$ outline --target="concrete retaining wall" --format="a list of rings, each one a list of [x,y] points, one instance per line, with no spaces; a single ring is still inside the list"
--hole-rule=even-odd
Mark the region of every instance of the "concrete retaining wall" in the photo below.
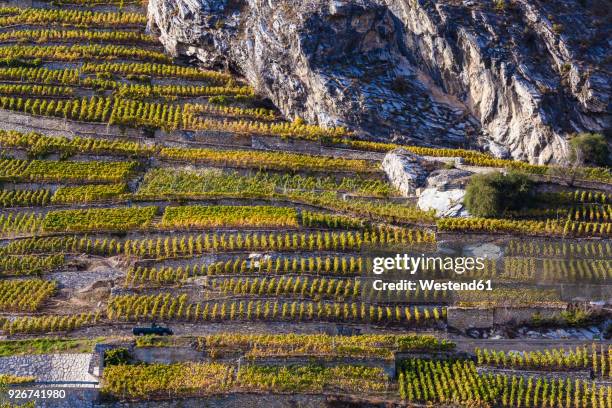
[[[195,361],[204,361],[204,353],[198,351],[190,347],[135,347],[131,353],[133,358],[146,363],[157,363],[168,364],[180,362]]]
[[[452,307],[447,308],[447,320],[448,326],[462,331],[472,328],[482,329],[491,328],[497,325],[514,324],[522,324],[530,321],[535,313],[539,313],[542,318],[551,318],[557,316],[566,309],[564,306],[552,306],[548,307],[508,307],[474,308]]]

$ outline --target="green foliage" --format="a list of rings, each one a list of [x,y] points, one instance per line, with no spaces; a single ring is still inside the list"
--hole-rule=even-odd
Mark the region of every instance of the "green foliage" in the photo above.
[[[297,213],[296,208],[264,206],[184,206],[182,207],[166,207],[162,220],[162,225],[167,228],[180,227],[184,228],[193,227],[207,228],[218,227],[298,227],[297,220]]]
[[[22,181],[53,182],[118,182],[122,181],[131,174],[136,164],[135,162],[80,162],[58,161],[36,160],[29,161],[12,159],[0,159],[0,181],[11,181],[15,182]]]
[[[113,348],[104,352],[104,365],[108,367],[108,366],[119,365],[124,365],[130,363],[131,357],[127,348]]]
[[[127,231],[131,229],[145,228],[149,226],[157,210],[157,207],[129,207],[125,208],[111,208],[75,210],[56,210],[48,212],[45,217],[43,223],[43,230],[48,231],[74,231],[78,232],[85,231],[107,230],[118,231]]]
[[[577,135],[570,139],[570,161],[580,160],[586,162],[585,163],[597,166],[605,166],[609,165],[609,157],[610,153],[606,139],[602,134],[584,133]]]
[[[127,186],[123,183],[119,184],[101,185],[64,186],[58,188],[51,199],[51,203],[68,204],[73,204],[95,202],[116,198],[127,192]]]
[[[383,369],[360,366],[343,365],[331,367],[326,367],[315,365],[278,367],[270,366],[243,366],[238,370],[230,365],[214,363],[180,363],[167,365],[161,364],[112,366],[107,368],[104,373],[102,392],[115,397],[133,400],[138,399],[174,398],[194,396],[203,396],[228,392],[246,392],[253,391],[303,393],[321,393],[326,391],[338,393],[383,393],[389,389],[390,381]]]
[[[430,335],[384,335],[366,334],[358,336],[333,336],[325,334],[267,334],[263,335],[232,333],[223,333],[198,338],[198,349],[204,350],[215,358],[223,358],[239,351],[244,353],[247,358],[285,357],[292,356],[329,356],[359,358],[382,358],[392,360],[395,352],[426,352],[449,351],[454,349],[455,345],[447,340],[440,340]]]
[[[45,281],[38,279],[32,279],[30,280],[4,280],[0,281],[0,310],[4,312],[9,311],[24,311],[33,312],[39,309],[44,301],[45,301],[55,293],[56,289],[56,281]]]
[[[44,256],[34,256],[30,255],[26,256],[0,256],[0,275],[5,276],[15,276],[38,275],[55,269],[64,264],[65,259],[63,254],[54,254],[56,255]]]
[[[94,345],[101,339],[73,339],[51,338],[35,338],[37,339],[17,340],[8,340],[0,341],[0,357],[4,357],[16,355],[51,354],[67,352],[65,353],[85,353],[92,352]]]
[[[472,176],[467,186],[464,202],[471,215],[478,217],[492,218],[503,216],[507,210],[515,210],[527,205],[530,197],[531,182],[527,176],[515,172],[511,172],[506,175],[499,172],[493,172],[494,173],[479,174]]]
[[[442,361],[415,359],[406,360],[399,374],[399,389],[401,398],[412,404],[418,403],[431,405],[485,407],[523,407],[527,408],[561,406],[569,408],[590,407],[607,407],[604,397],[606,390],[606,385],[598,385],[596,381],[577,379],[573,381],[568,378],[550,378],[542,376],[507,375],[478,372],[473,361],[458,360],[454,361]]]

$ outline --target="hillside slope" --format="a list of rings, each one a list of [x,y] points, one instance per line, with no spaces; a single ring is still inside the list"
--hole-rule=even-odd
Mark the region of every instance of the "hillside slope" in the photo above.
[[[582,131],[601,132],[609,128],[609,39],[608,7],[604,3],[588,1],[539,2],[513,1],[484,2],[381,0],[332,1],[316,0],[306,2],[241,0],[154,0],[149,3],[149,29],[158,34],[166,49],[174,55],[191,55],[212,66],[229,66],[242,73],[258,91],[269,97],[286,117],[298,117],[327,126],[341,124],[357,130],[369,139],[388,140],[431,145],[485,147],[495,155],[539,163],[564,160],[567,149],[566,139],[569,134]]]

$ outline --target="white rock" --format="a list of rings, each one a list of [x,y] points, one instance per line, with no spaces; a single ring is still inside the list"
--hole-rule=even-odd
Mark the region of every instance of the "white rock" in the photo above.
[[[435,188],[429,188],[424,190],[419,197],[417,205],[420,209],[428,211],[432,209],[436,211],[436,216],[441,217],[464,217],[469,216],[469,214],[463,205],[463,201],[465,194],[465,190],[459,189],[454,189],[445,191],[441,191]]]
[[[405,197],[414,196],[418,187],[424,184],[428,174],[427,170],[422,166],[423,160],[421,157],[406,150],[400,148],[391,151],[386,154],[382,163],[382,167],[391,183]]]
[[[488,259],[500,259],[504,253],[503,249],[499,246],[494,244],[488,243],[469,245],[464,248],[464,254],[467,256],[480,257],[484,257]]]

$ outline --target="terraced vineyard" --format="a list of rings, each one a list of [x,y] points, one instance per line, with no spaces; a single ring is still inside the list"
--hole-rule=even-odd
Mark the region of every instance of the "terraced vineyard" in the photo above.
[[[12,339],[53,335],[97,337],[112,332],[128,337],[132,326],[158,322],[172,327],[176,334],[199,335],[192,346],[207,354],[207,362],[139,365],[111,364],[103,373],[103,393],[108,397],[131,400],[202,396],[230,392],[289,393],[355,395],[402,403],[474,406],[612,408],[610,349],[607,343],[564,351],[534,351],[517,354],[472,348],[474,361],[456,350],[450,338],[466,340],[470,329],[509,328],[499,337],[528,336],[517,331],[521,325],[531,329],[598,326],[596,341],[605,337],[612,270],[612,177],[608,168],[576,168],[575,186],[561,185],[556,167],[498,159],[484,152],[367,142],[346,128],[325,128],[285,118],[238,75],[208,70],[166,54],[156,38],[145,30],[146,16],[141,4],[127,1],[59,0],[24,8],[0,6],[0,332]],[[506,213],[504,218],[446,218],[416,205],[416,197],[403,195],[382,167],[386,152],[401,147],[420,156],[431,169],[442,170],[454,159],[459,169],[479,173],[498,168],[520,170],[539,183],[533,207]],[[484,239],[499,250],[479,273],[466,272],[455,280],[492,279],[494,290],[456,294],[441,288],[388,296],[372,291],[372,257],[381,252],[467,254]],[[254,361],[267,358],[296,358],[291,364],[234,364],[235,355]],[[138,338],[136,348],[169,346],[167,338]],[[448,280],[448,275],[434,267],[419,272],[419,278]],[[464,325],[489,313],[504,314],[507,320]],[[593,379],[563,377],[579,370],[591,370]],[[520,373],[525,370],[559,371],[563,378],[550,379],[545,373]],[[391,375],[379,365],[397,359],[397,372]],[[318,359],[340,359],[336,364],[317,364]]]

